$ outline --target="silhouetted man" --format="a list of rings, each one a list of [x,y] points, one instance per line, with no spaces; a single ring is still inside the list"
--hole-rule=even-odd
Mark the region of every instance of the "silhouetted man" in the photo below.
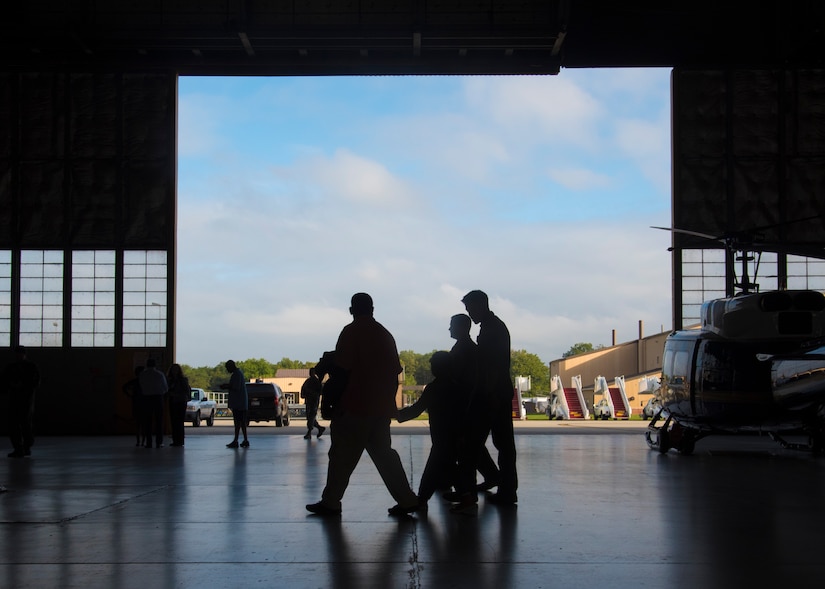
[[[505,324],[489,308],[488,296],[483,291],[475,290],[468,293],[462,300],[472,321],[481,325],[477,339],[479,358],[479,381],[476,393],[471,403],[469,426],[459,460],[459,479],[457,490],[462,500],[453,510],[462,513],[469,513],[477,501],[475,474],[486,439],[490,434],[497,450],[500,479],[497,493],[489,496],[488,500],[494,504],[511,505],[517,503],[517,489],[516,454],[512,416],[512,402],[514,391],[510,376],[510,334]]]
[[[470,333],[472,321],[470,316],[463,314],[456,314],[451,317],[449,331],[451,337],[456,340],[450,351],[450,364],[453,377],[458,383],[462,401],[454,415],[455,420],[453,424],[458,431],[456,435],[459,440],[470,431],[468,427],[472,426],[473,417],[470,412],[472,407],[472,401],[478,391],[480,370],[478,346],[471,338]],[[486,445],[482,443],[477,458],[477,469],[484,479],[482,483],[478,485],[478,490],[488,490],[498,485],[500,479],[498,468],[488,452]],[[449,495],[454,498],[454,494]]]
[[[232,441],[225,446],[228,448],[249,447],[249,442],[247,432],[247,427],[249,419],[248,412],[248,395],[243,371],[236,364],[233,360],[228,360],[225,364],[225,368],[230,374],[230,382],[221,384],[222,389],[228,390],[228,398],[227,402],[228,408],[232,411],[234,430],[234,437]],[[243,440],[239,445],[239,437],[242,431]]]
[[[373,300],[367,293],[357,293],[352,296],[350,310],[354,320],[344,328],[339,336],[335,351],[335,363],[347,372],[347,382],[331,421],[331,444],[326,485],[320,502],[306,505],[308,511],[321,515],[340,515],[342,499],[352,474],[362,454],[366,450],[380,474],[388,490],[398,504],[388,509],[389,515],[401,515],[415,512],[419,506],[418,500],[411,488],[399,456],[391,445],[390,423],[398,414],[395,398],[398,386],[398,376],[402,370],[395,341],[391,333],[373,318]]]
[[[146,367],[138,376],[139,382],[145,405],[145,422],[146,448],[152,448],[152,435],[154,432],[157,449],[163,447],[164,421],[164,396],[168,390],[168,384],[164,373],[157,369],[155,358],[149,358],[146,363]]]
[[[316,372],[314,367],[309,369],[309,376],[302,385],[300,393],[301,398],[304,398],[307,424],[307,431],[303,439],[311,439],[313,429],[317,429],[317,437],[320,438],[326,428],[317,423],[317,416],[322,390],[322,383]]]

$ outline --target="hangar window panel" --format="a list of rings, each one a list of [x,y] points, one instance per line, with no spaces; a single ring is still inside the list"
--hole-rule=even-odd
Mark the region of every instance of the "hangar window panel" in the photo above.
[[[115,347],[115,315],[114,311],[116,282],[116,256],[114,250],[94,251],[81,251],[72,251],[72,299],[71,346],[76,347]]]
[[[706,300],[725,296],[726,250],[714,249],[691,249],[682,251],[682,290],[683,294],[682,315],[682,325],[687,326],[700,324],[701,304]]]
[[[825,261],[817,259],[789,255],[787,261],[788,289],[809,289],[821,291],[825,291]]]
[[[167,251],[124,251],[123,274],[123,347],[165,347],[167,340],[167,294],[168,256]]]
[[[60,347],[63,342],[63,293],[64,253],[59,250],[23,250],[20,254],[20,344],[35,347]]]
[[[12,252],[9,250],[2,250],[0,253],[0,347],[11,347],[11,286]]]

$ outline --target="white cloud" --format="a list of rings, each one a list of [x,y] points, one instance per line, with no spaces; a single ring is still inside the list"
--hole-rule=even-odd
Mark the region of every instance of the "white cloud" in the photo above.
[[[410,191],[404,183],[388,171],[386,167],[375,161],[359,156],[341,148],[329,159],[317,159],[302,170],[312,175],[307,178],[322,187],[328,195],[358,204],[381,207],[402,204],[411,199]]]
[[[481,77],[469,78],[465,84],[469,106],[496,125],[497,132],[516,135],[532,144],[537,142],[592,147],[598,133],[596,125],[606,115],[603,106],[584,89],[565,76],[556,76],[500,77]]]

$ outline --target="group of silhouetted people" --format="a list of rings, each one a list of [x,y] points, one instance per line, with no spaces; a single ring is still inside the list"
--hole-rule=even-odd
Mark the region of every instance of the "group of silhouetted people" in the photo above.
[[[134,377],[123,385],[123,392],[132,399],[132,409],[135,425],[136,446],[151,447],[162,448],[164,444],[164,433],[167,405],[173,447],[183,447],[185,443],[185,426],[187,405],[191,398],[192,391],[189,380],[178,363],[173,363],[165,374],[157,368],[157,361],[153,358],[149,358],[144,366],[135,367]],[[244,373],[233,360],[227,360],[225,367],[230,376],[230,381],[220,386],[228,392],[228,407],[232,412],[234,428],[234,439],[226,446],[229,448],[250,447],[247,433],[248,417],[248,399]]]
[[[431,368],[435,378],[415,404],[399,412],[395,400],[401,366],[395,341],[391,333],[373,318],[373,300],[366,292],[352,295],[350,310],[353,320],[340,333],[334,352],[334,365],[345,374],[330,411],[332,444],[330,450],[326,485],[319,502],[306,505],[308,511],[321,516],[339,516],[342,511],[342,500],[352,474],[364,451],[368,453],[396,504],[388,509],[389,514],[399,516],[427,510],[428,501],[438,489],[444,490],[443,497],[452,503],[451,512],[468,515],[476,514],[479,492],[498,487],[497,493],[488,493],[487,500],[498,505],[517,504],[516,454],[512,418],[513,389],[510,377],[510,336],[507,327],[490,309],[487,294],[475,289],[462,298],[467,314],[451,317],[450,334],[457,341],[450,351],[433,353]],[[426,410],[430,420],[432,447],[416,495],[411,488],[398,453],[392,448],[390,426],[392,418],[404,421],[416,417]],[[486,448],[486,441],[490,435],[498,454],[497,468]],[[471,321],[481,325],[476,343],[470,337]],[[478,484],[476,472],[481,472],[484,480]],[[323,395],[327,395],[330,378],[324,386]]]
[[[145,366],[135,367],[133,378],[123,385],[123,392],[131,399],[133,417],[135,421],[135,445],[150,448],[162,448],[164,444],[164,431],[167,405],[171,425],[172,441],[170,445],[174,447],[183,447],[185,442],[185,420],[187,404],[191,397],[191,388],[188,380],[179,364],[172,364],[166,374],[159,370],[155,358],[148,358]]]
[[[396,504],[388,509],[390,515],[403,515],[426,510],[429,499],[440,489],[444,498],[452,503],[451,511],[462,514],[476,513],[479,492],[497,487],[497,492],[487,494],[487,501],[500,505],[517,504],[516,454],[512,417],[513,388],[510,377],[510,335],[505,323],[490,310],[487,294],[475,289],[462,298],[467,314],[455,314],[450,321],[450,336],[456,340],[449,352],[434,352],[430,362],[434,378],[416,403],[399,411],[395,399],[402,367],[393,335],[373,317],[373,300],[367,293],[356,293],[351,300],[352,321],[342,329],[333,352],[328,352],[311,372],[300,393],[307,405],[307,440],[315,429],[319,438],[326,429],[316,421],[320,402],[323,417],[330,419],[331,443],[326,484],[319,502],[305,506],[312,514],[340,516],[343,497],[352,474],[365,450],[369,455]],[[191,387],[179,364],[172,364],[166,374],[158,370],[155,358],[149,358],[122,389],[131,399],[136,425],[136,446],[163,448],[165,409],[168,403],[172,432],[172,446],[183,446],[186,406],[191,397]],[[0,382],[9,399],[8,422],[13,451],[7,456],[18,459],[30,455],[34,439],[32,424],[35,392],[41,379],[36,365],[27,358],[24,346],[15,347],[16,359],[4,368]],[[391,446],[390,420],[407,421],[426,411],[430,419],[432,447],[416,494],[412,491],[398,453]],[[248,399],[243,372],[231,359],[224,364],[231,378],[223,387],[229,391],[228,404],[234,419],[234,437],[227,448],[247,447]],[[489,436],[498,453],[497,466],[485,445]],[[469,336],[472,322],[481,326],[475,343]],[[477,472],[484,477],[478,484]]]

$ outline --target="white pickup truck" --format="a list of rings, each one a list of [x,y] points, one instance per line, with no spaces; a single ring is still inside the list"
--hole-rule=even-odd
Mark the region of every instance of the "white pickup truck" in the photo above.
[[[190,421],[194,427],[198,427],[203,419],[206,421],[207,426],[213,426],[216,413],[216,402],[208,398],[207,394],[203,389],[197,388],[192,388],[190,400],[187,404],[185,421]]]

